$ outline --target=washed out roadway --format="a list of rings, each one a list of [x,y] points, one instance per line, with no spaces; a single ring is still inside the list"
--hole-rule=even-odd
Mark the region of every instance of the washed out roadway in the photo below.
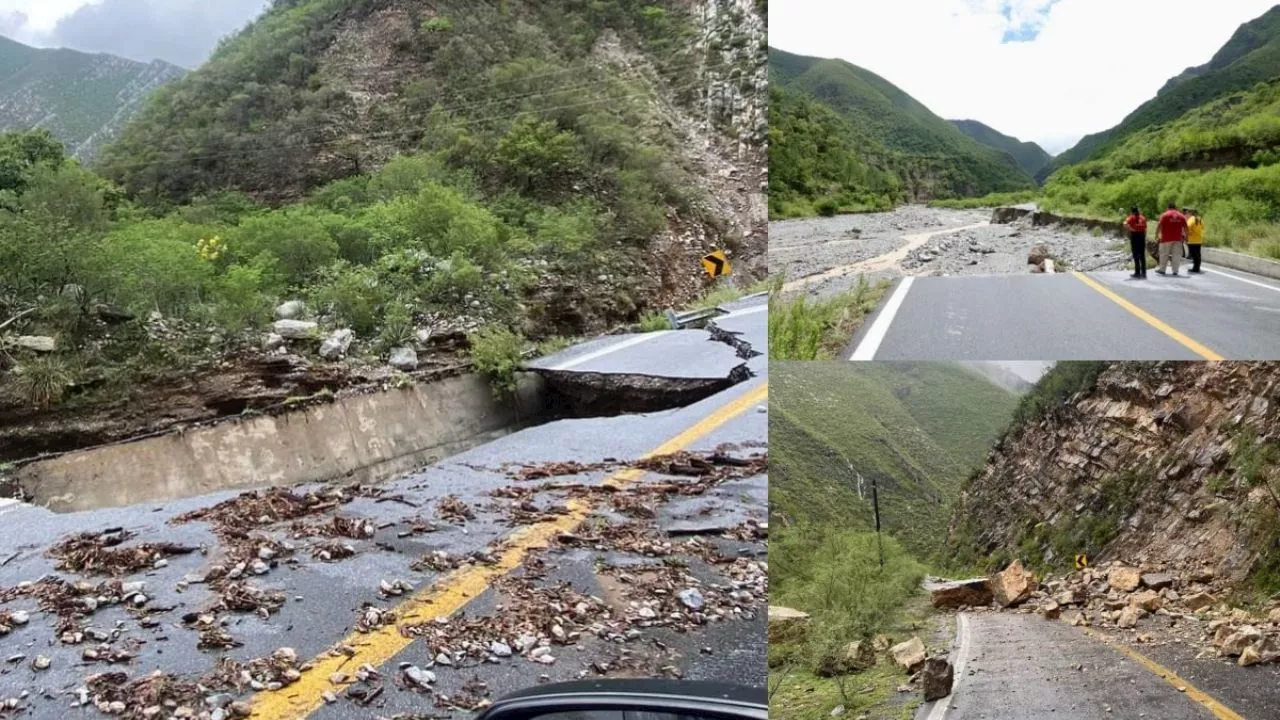
[[[145,630],[121,605],[104,606],[83,621],[88,627],[121,630],[121,637],[144,641],[136,659],[120,665],[88,664],[80,659],[85,646],[60,644],[53,629],[56,617],[39,611],[32,597],[19,596],[0,606],[0,610],[31,610],[31,621],[0,638],[5,657],[22,653],[26,658],[0,666],[0,700],[27,692],[22,704],[30,718],[62,718],[89,674],[123,670],[132,680],[157,670],[194,679],[210,671],[220,656],[246,662],[287,646],[316,666],[279,691],[233,693],[252,704],[255,718],[342,717],[449,714],[428,695],[404,688],[399,663],[429,664],[427,645],[388,626],[367,634],[353,632],[362,605],[398,610],[401,622],[502,615],[492,584],[504,575],[529,575],[538,586],[568,581],[576,592],[605,600],[616,620],[639,632],[625,642],[602,640],[585,631],[577,644],[551,646],[557,662],[547,666],[519,656],[460,667],[435,666],[437,695],[453,696],[473,678],[486,683],[491,698],[541,682],[594,677],[592,665],[632,657],[619,674],[677,673],[683,677],[762,685],[766,675],[763,589],[732,582],[727,573],[764,560],[767,511],[767,478],[764,473],[718,484],[705,494],[653,502],[651,538],[681,542],[694,537],[736,563],[711,564],[694,554],[650,558],[607,546],[567,546],[553,541],[557,534],[635,521],[595,498],[577,499],[547,488],[532,498],[538,508],[565,510],[531,525],[508,525],[506,508],[515,501],[490,495],[499,488],[536,486],[544,480],[516,481],[508,473],[517,467],[543,463],[621,461],[681,451],[721,452],[741,459],[767,452],[767,368],[762,358],[751,361],[754,377],[695,404],[659,413],[556,421],[519,431],[380,486],[384,496],[399,496],[405,502],[359,498],[328,514],[370,519],[378,528],[373,539],[345,540],[357,548],[356,556],[336,562],[315,561],[308,550],[313,538],[291,539],[297,550],[251,584],[284,592],[285,605],[265,619],[253,613],[220,612],[229,634],[244,646],[223,651],[198,650],[196,633],[180,623],[184,613],[207,609],[213,596],[207,584],[178,585],[189,574],[201,572],[218,559],[223,542],[204,521],[170,524],[175,516],[235,497],[238,493],[221,493],[159,504],[60,515],[27,505],[8,506],[0,521],[0,591],[49,575],[96,583],[106,578],[57,571],[45,551],[55,541],[76,532],[122,527],[137,534],[124,544],[167,542],[206,546],[210,552],[169,557],[167,566],[123,578],[145,581],[149,603],[160,626]],[[634,601],[651,597],[636,586],[619,586],[610,567],[635,566],[634,576],[663,563],[684,568],[708,598],[740,589],[750,593],[722,606],[730,618],[691,629],[636,622]],[[380,670],[384,692],[366,708],[354,705],[328,678],[337,666],[349,675],[365,662]],[[546,481],[632,487],[690,479],[614,467]],[[706,346],[688,346],[689,337],[675,332],[635,347],[665,358],[670,373],[705,359]],[[463,557],[486,548],[493,550],[497,565],[474,564],[450,572],[414,571],[409,565],[434,550]],[[725,316],[741,335],[764,342],[766,315],[759,312]],[[439,501],[450,494],[470,506],[476,517],[460,524],[443,521],[436,514]],[[415,589],[402,597],[382,598],[378,581],[407,580]],[[288,521],[261,526],[260,531],[277,540],[290,540]],[[356,650],[355,658],[334,658],[327,651],[344,642]],[[52,658],[51,668],[34,671],[28,664],[38,653]],[[404,531],[425,520],[437,530],[412,536]],[[631,363],[625,347],[607,354],[610,362]],[[321,694],[335,692],[339,701],[327,706]],[[99,717],[92,706],[75,713]]]
[[[1147,281],[1133,281],[1125,271],[1036,275],[917,277],[898,281],[877,313],[868,319],[848,347],[845,358],[884,360],[1190,360],[1211,359],[1256,360],[1280,358],[1280,282],[1205,265],[1209,272],[1196,276],[1162,277],[1151,271]]]

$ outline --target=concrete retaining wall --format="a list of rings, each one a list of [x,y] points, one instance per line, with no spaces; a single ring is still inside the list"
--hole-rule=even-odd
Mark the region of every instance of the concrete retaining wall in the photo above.
[[[221,490],[295,484],[343,478],[350,481],[373,481],[388,478],[481,443],[493,434],[537,414],[544,405],[542,380],[533,374],[524,379],[518,401],[496,402],[485,379],[469,375],[406,388],[346,398],[284,414],[237,419],[198,429],[78,451],[26,465],[16,472],[16,479],[33,503],[61,512],[129,505],[197,495]]]
[[[1217,248],[1204,247],[1202,251],[1203,261],[1209,264],[1251,273],[1274,279],[1280,279],[1280,262],[1272,260],[1250,256]]]

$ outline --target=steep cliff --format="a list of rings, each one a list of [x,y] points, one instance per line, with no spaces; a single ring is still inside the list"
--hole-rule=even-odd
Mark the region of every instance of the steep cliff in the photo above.
[[[1040,567],[1067,567],[1078,552],[1095,561],[1115,560],[1175,572],[1197,572],[1209,567],[1222,582],[1238,587],[1248,580],[1263,592],[1277,589],[1280,527],[1280,365],[1272,363],[1165,363],[1115,363],[1100,373],[1092,385],[1010,430],[963,488],[951,524],[949,543],[959,561],[1000,565],[1014,557]]]

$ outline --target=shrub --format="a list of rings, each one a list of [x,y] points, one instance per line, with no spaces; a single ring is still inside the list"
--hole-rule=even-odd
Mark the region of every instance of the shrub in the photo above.
[[[836,215],[839,210],[839,206],[834,200],[828,199],[824,199],[817,204],[816,208],[819,215],[825,217],[832,217]]]
[[[41,409],[46,409],[62,401],[67,388],[74,379],[69,367],[61,359],[50,357],[38,357],[24,362],[14,370],[13,379],[17,393],[27,403]]]
[[[517,388],[516,374],[522,363],[524,341],[521,336],[504,327],[489,326],[469,336],[471,355],[476,370],[488,379],[496,397],[501,398],[513,394]]]
[[[336,260],[339,254],[339,246],[330,234],[320,213],[312,209],[294,208],[256,215],[248,218],[229,235],[230,249],[237,259],[252,259],[266,252],[278,261],[280,270],[288,284],[301,284],[310,278],[315,272]]]

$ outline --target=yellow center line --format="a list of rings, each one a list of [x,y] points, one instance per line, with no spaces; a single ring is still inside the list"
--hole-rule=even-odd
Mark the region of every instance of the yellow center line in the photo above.
[[[1100,633],[1089,628],[1082,628],[1086,634],[1108,645],[1141,665],[1187,695],[1190,699],[1206,708],[1219,720],[1244,720],[1244,718],[1211,696],[1196,688],[1175,673],[1127,646],[1113,641]]]
[[[1172,327],[1083,273],[1078,271],[1073,271],[1073,275],[1084,283],[1137,317],[1206,360],[1215,361],[1222,361],[1224,357]]]
[[[337,643],[355,648],[353,656],[322,654],[314,659],[309,670],[296,682],[280,690],[258,692],[251,700],[254,717],[269,720],[296,720],[306,717],[324,704],[323,693],[327,691],[340,692],[348,683],[336,685],[330,682],[330,676],[341,671],[351,676],[362,663],[380,667],[413,642],[414,638],[402,636],[397,625],[426,622],[455,613],[488,588],[492,581],[520,566],[531,550],[547,547],[558,534],[574,531],[594,509],[588,502],[571,499],[568,514],[518,529],[504,540],[498,560],[494,565],[468,567],[449,573],[396,606],[397,624],[383,627],[368,633],[353,633]],[[669,454],[685,449],[704,436],[768,398],[768,384],[764,383],[748,393],[721,407],[645,456],[650,457]],[[643,478],[647,472],[630,468],[613,475],[604,482],[618,488]]]

